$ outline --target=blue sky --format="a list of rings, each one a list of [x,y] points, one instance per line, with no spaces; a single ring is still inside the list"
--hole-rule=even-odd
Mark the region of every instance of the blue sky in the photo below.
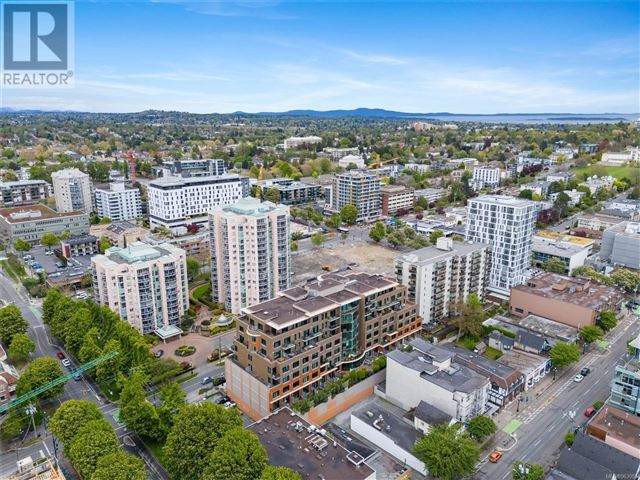
[[[499,112],[640,112],[639,9],[637,2],[483,2],[448,2],[334,1],[330,2],[261,0],[216,2],[185,0],[94,1],[78,0],[75,6],[75,88],[64,90],[4,90],[5,107],[127,112],[153,108],[196,112],[277,111],[292,109],[384,108],[412,112],[494,113]]]

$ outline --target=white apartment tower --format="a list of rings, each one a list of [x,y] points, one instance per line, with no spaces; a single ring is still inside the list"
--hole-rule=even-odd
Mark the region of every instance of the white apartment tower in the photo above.
[[[395,263],[397,281],[407,287],[409,301],[417,304],[419,313],[426,325],[447,319],[452,304],[466,301],[469,295],[474,293],[482,300],[485,296],[488,286],[491,257],[491,247],[485,244],[456,242],[449,238],[442,237],[437,240],[436,246],[427,247],[408,253],[397,258]]]
[[[468,200],[468,216],[466,226],[466,241],[489,244],[492,248],[492,257],[490,275],[490,290],[499,295],[508,295],[510,288],[523,283],[524,273],[529,264],[531,252],[532,241],[538,209],[536,202],[508,196],[498,195],[485,195]]]
[[[142,334],[155,333],[163,339],[180,334],[180,320],[188,308],[188,286],[185,251],[167,243],[154,246],[141,242],[135,242],[124,248],[113,247],[106,250],[105,254],[92,257],[93,285],[96,302],[109,308],[120,315],[121,319],[128,322]]]
[[[52,182],[57,212],[64,213],[74,211],[81,211],[90,214],[93,210],[93,187],[90,176],[76,168],[68,168],[52,173]]]
[[[343,173],[335,174],[333,186],[332,207],[334,211],[339,211],[346,205],[350,204],[356,207],[358,211],[357,222],[369,222],[377,219],[382,215],[381,200],[381,190],[380,181],[376,174],[366,170],[352,170]]]
[[[142,217],[142,208],[140,192],[137,188],[124,186],[126,185],[121,182],[110,183],[107,188],[96,188],[95,193],[95,202],[97,215],[102,218],[109,218],[113,221],[123,221]]]
[[[205,227],[208,225],[208,213],[218,206],[230,205],[245,197],[249,196],[250,189],[249,178],[236,175],[224,174],[226,175],[189,177],[174,176],[163,178],[150,182],[148,189],[148,199],[150,228],[165,227],[174,233],[181,234],[186,233],[186,225],[195,224]]]
[[[473,171],[472,185],[475,190],[478,190],[486,188],[497,188],[500,183],[500,169],[496,167],[480,166],[482,167],[475,167]]]
[[[209,215],[210,227],[212,297],[215,302],[223,303],[226,309],[235,314],[240,313],[242,308],[270,300],[280,291],[288,289],[292,275],[289,242],[289,208],[284,205],[276,205],[270,202],[262,202],[252,197],[243,199],[232,205],[217,208]]]

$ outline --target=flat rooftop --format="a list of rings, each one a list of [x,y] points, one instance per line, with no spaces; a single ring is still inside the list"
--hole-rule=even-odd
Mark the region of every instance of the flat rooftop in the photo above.
[[[230,213],[240,215],[260,217],[267,213],[277,210],[289,210],[284,207],[280,207],[273,203],[268,201],[262,201],[253,197],[247,197],[241,199],[232,205],[222,206],[213,210],[216,211],[222,211],[226,213]]]
[[[537,236],[542,239],[554,241],[563,241],[561,242],[572,244],[583,247],[587,247],[593,245],[594,241],[593,239],[586,238],[548,230],[541,230],[536,232],[534,236],[534,242]]]
[[[489,325],[504,326],[510,330],[515,330],[511,326],[535,333],[544,336],[568,342],[574,341],[577,337],[578,331],[576,328],[566,325],[532,314],[523,318],[508,316],[497,315],[492,318],[484,322]]]
[[[470,202],[476,202],[480,203],[497,205],[513,207],[526,207],[531,206],[536,204],[536,202],[516,197],[509,196],[505,195],[485,195],[469,199]]]
[[[524,373],[537,369],[542,364],[546,364],[549,360],[548,358],[521,350],[511,349],[503,354],[501,357],[496,360],[497,362],[518,370]]]
[[[299,473],[303,479],[322,480],[364,480],[375,477],[375,471],[364,462],[364,458],[355,451],[349,451],[339,443],[327,437],[323,430],[319,430],[289,409],[285,407],[247,427],[257,435],[268,454],[270,464],[287,467]]]
[[[587,279],[570,277],[549,272],[545,272],[530,279],[527,283],[513,287],[511,292],[518,291],[541,297],[581,306],[596,310],[602,306],[613,303],[617,303],[623,299],[623,295],[621,291],[615,288],[597,284]]]
[[[361,408],[353,411],[351,414],[365,423],[370,425],[379,430],[385,436],[389,438],[396,444],[406,451],[411,452],[417,441],[422,437],[422,433],[415,429],[413,425],[405,421],[388,410],[376,404],[371,403]]]
[[[510,366],[502,364],[494,360],[492,360],[472,351],[449,344],[442,347],[454,353],[456,361],[462,363],[470,368],[474,370],[478,369],[488,376],[492,377],[491,380],[497,383],[501,383],[503,387],[507,388],[520,378],[521,374],[518,370]]]
[[[113,247],[107,249],[104,255],[99,255],[95,257],[96,261],[105,261],[117,264],[133,264],[157,259],[171,254],[179,250],[172,245],[166,243],[158,245],[152,245],[142,242],[135,242],[123,248]]]
[[[480,251],[488,247],[490,245],[479,243],[474,243],[454,241],[452,250],[445,250],[432,246],[422,248],[398,257],[395,262],[400,261],[415,264],[429,264],[435,262],[444,260],[450,257],[457,256],[466,255],[473,252]]]
[[[589,423],[588,428],[588,433],[593,428],[606,432],[607,437],[611,437],[638,450],[640,454],[640,418],[626,412],[616,407],[606,404],[598,412]]]
[[[569,258],[575,255],[577,255],[584,251],[585,247],[577,245],[565,243],[561,241],[555,241],[536,238],[534,237],[532,244],[532,251],[560,257]]]
[[[0,208],[0,216],[4,218],[7,222],[15,224],[24,222],[78,216],[81,215],[87,215],[83,212],[71,212],[59,213],[44,205],[40,204],[33,204],[33,205],[14,207]]]

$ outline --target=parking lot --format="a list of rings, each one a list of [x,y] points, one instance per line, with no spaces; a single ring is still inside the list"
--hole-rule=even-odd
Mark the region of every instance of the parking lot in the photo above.
[[[48,277],[70,276],[80,276],[91,271],[91,256],[76,257],[69,260],[67,266],[59,266],[64,264],[54,253],[47,254],[47,249],[42,246],[35,246],[26,254],[31,256],[34,260],[25,260],[27,267],[34,273],[38,273],[28,263],[34,261],[41,265],[41,268]]]

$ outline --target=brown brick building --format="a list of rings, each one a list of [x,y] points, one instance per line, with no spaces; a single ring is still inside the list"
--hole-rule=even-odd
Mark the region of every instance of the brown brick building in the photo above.
[[[257,419],[312,392],[337,372],[359,366],[366,358],[387,350],[402,339],[411,336],[420,331],[422,324],[415,304],[406,302],[406,288],[394,281],[380,276],[359,273],[337,274],[325,274],[304,287],[296,287],[283,291],[274,299],[244,309],[238,321],[234,358],[226,362],[226,388],[228,394],[248,416]]]
[[[394,215],[401,211],[407,211],[413,208],[415,201],[415,194],[413,189],[402,185],[385,185],[380,188],[382,211],[382,215]]]

